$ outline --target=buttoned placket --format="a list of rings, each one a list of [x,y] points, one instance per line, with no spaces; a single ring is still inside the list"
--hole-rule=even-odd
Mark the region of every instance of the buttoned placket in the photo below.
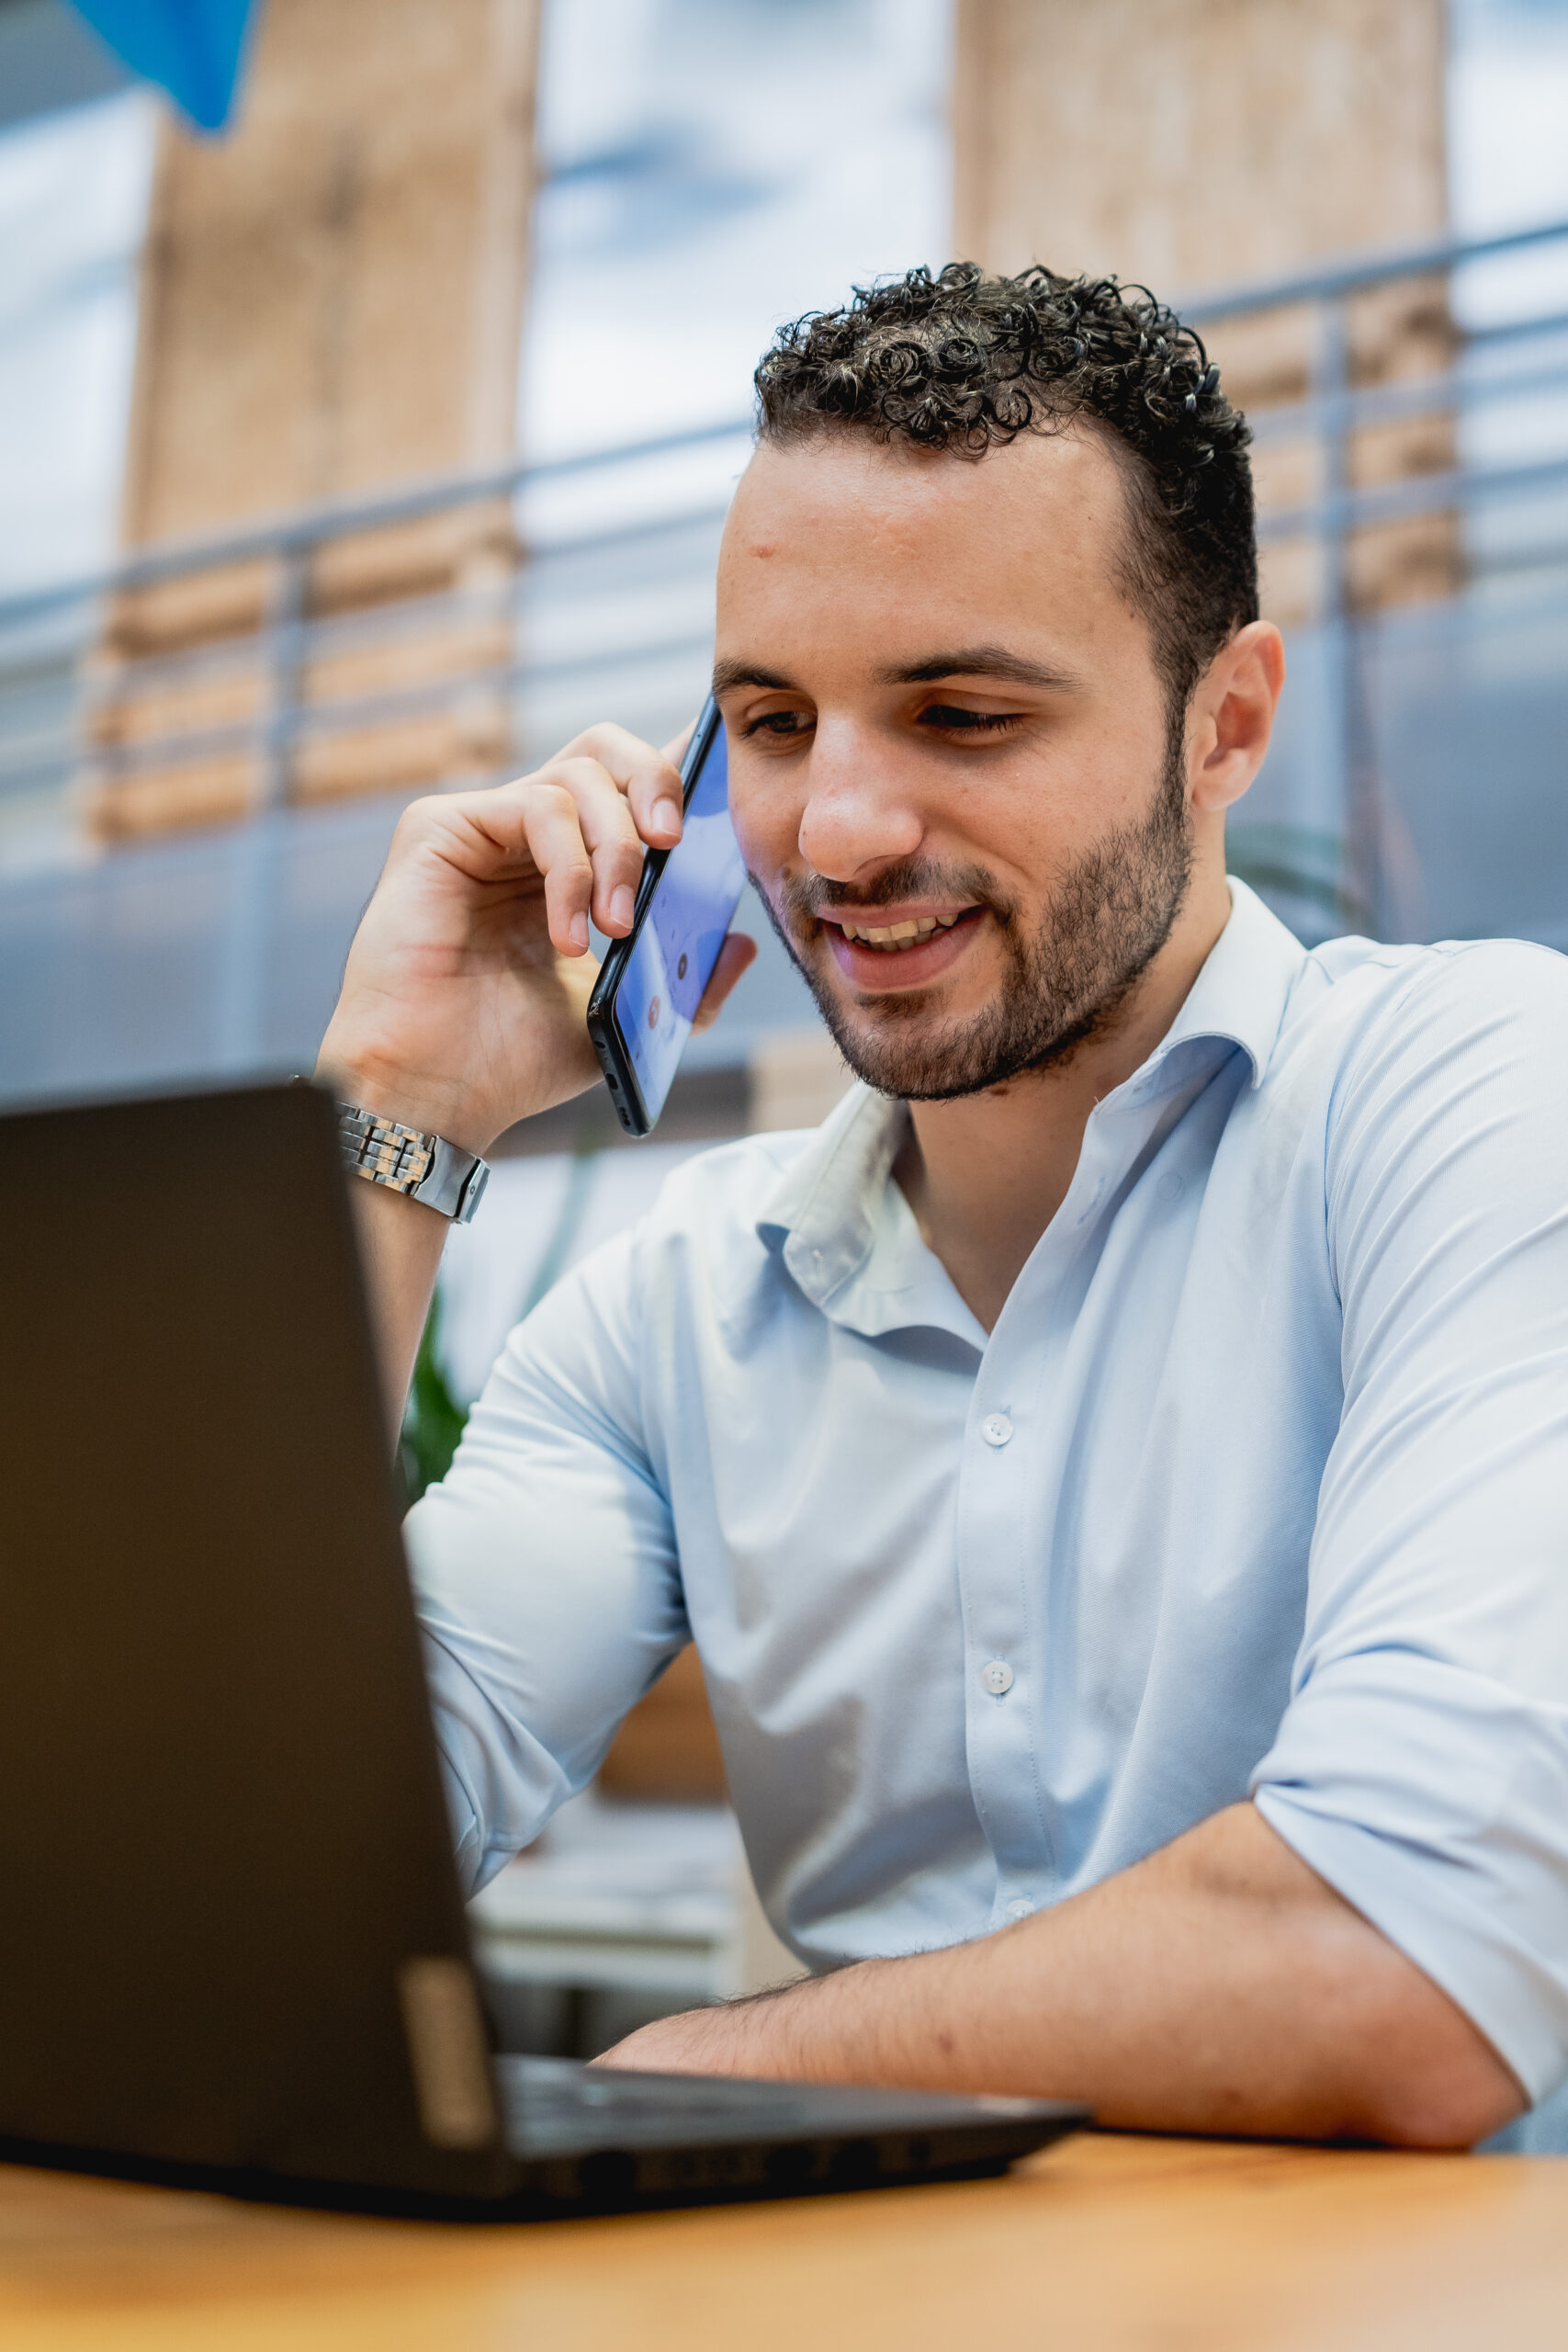
[[[957,1562],[964,1634],[966,1734],[972,1794],[996,1864],[992,1928],[1029,1917],[1053,1893],[1056,1862],[1044,1747],[1051,1727],[1041,1719],[1050,1514],[1039,1492],[1044,1412],[1102,1241],[1106,1215],[1155,1125],[1162,1090],[1156,1076],[1145,1072],[1095,1108],[1068,1193],[1020,1276],[986,1348],[971,1398],[961,1465],[957,1513]]]

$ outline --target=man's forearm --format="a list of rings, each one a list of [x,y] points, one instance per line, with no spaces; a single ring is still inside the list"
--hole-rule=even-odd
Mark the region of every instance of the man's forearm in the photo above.
[[[350,1177],[348,1188],[366,1285],[382,1395],[393,1447],[398,1443],[415,1359],[434,1293],[449,1223],[439,1212],[363,1177]],[[316,1071],[318,1081],[330,1085],[341,1099],[355,1102],[410,1125],[441,1131],[440,1110],[383,1075],[367,1079],[335,1053],[330,1030]]]
[[[1393,1945],[1311,1871],[1248,1804],[1231,1807],[1133,1869],[1019,1926],[951,1951],[855,1966],[785,1993],[652,2026],[620,2046],[612,2060],[622,2064],[1088,2098],[1106,2123],[1151,2129],[1308,2137],[1353,2136],[1428,2145],[1464,2145],[1509,2120],[1524,2101],[1514,2077],[1461,2011]]]
[[[380,1185],[355,1178],[350,1181],[350,1195],[364,1271],[386,1409],[394,1445],[400,1428],[415,1357],[430,1306],[448,1226],[440,1213]]]

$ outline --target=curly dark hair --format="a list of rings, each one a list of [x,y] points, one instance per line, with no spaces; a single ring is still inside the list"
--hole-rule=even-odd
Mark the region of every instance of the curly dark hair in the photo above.
[[[1054,431],[1087,417],[1107,428],[1124,463],[1130,526],[1122,561],[1127,590],[1150,624],[1156,661],[1178,714],[1209,663],[1235,629],[1258,616],[1249,427],[1226,399],[1200,337],[1143,288],[1107,279],[1067,278],[1037,265],[1014,277],[987,277],[976,264],[957,263],[855,290],[852,303],[839,311],[809,313],[782,331],[756,370],[759,441],[784,445],[844,428],[976,458],[1028,431]]]

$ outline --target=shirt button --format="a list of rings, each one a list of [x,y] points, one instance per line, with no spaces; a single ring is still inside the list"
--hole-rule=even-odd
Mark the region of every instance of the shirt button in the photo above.
[[[981,1679],[984,1688],[992,1695],[1003,1695],[1011,1688],[1014,1679],[1013,1671],[1005,1660],[992,1659],[982,1669]]]
[[[994,1448],[999,1448],[1007,1444],[1013,1433],[1013,1425],[1006,1413],[996,1413],[987,1417],[981,1424],[981,1432],[987,1443]]]
[[[1029,1901],[1022,1899],[1015,1899],[1007,1905],[1007,1916],[1016,1922],[1032,1916],[1033,1906]]]

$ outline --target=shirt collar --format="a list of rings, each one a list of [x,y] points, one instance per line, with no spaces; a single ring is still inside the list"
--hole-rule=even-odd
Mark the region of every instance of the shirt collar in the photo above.
[[[878,1219],[893,1163],[906,1136],[908,1107],[856,1082],[766,1198],[755,1227],[763,1245],[781,1256],[804,1295],[823,1308],[867,1264],[878,1238]],[[1143,1101],[1189,1074],[1203,1046],[1240,1046],[1249,1058],[1253,1089],[1266,1073],[1296,979],[1307,960],[1305,950],[1247,885],[1230,877],[1232,913],[1166,1035],[1116,1095]]]
[[[827,1119],[765,1201],[756,1229],[765,1247],[782,1252],[786,1268],[806,1295],[820,1306],[863,1265],[876,1238],[877,1213],[908,1125],[908,1106],[857,1082]]]
[[[1268,1070],[1293,988],[1307,961],[1307,951],[1244,882],[1227,876],[1233,911],[1171,1025],[1139,1070],[1126,1082],[1128,1091],[1154,1091],[1150,1083],[1176,1056],[1179,1065],[1188,1065],[1192,1057],[1183,1050],[1198,1041],[1216,1040],[1246,1051],[1251,1066],[1250,1085],[1256,1090]]]

